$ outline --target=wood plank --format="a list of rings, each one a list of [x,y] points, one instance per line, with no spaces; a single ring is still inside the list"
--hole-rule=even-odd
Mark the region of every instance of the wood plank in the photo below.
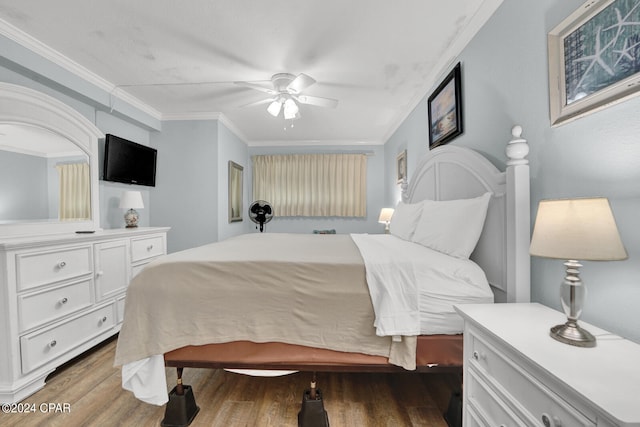
[[[159,426],[164,416],[164,408],[139,402],[132,394],[121,389],[120,368],[113,368],[116,340],[112,339],[64,365],[48,378],[46,387],[23,401],[36,404],[36,413],[20,414],[0,414],[0,423],[3,427],[60,426],[127,426],[144,427]],[[322,392],[331,427],[376,426],[406,426],[447,427],[442,415],[446,409],[451,392],[460,387],[458,374],[374,373],[329,373],[321,372],[317,374],[318,387]],[[303,372],[281,377],[266,378],[246,376],[213,369],[196,369],[186,368],[183,375],[184,383],[192,386],[200,411],[192,425],[222,427],[266,426],[271,427],[296,426],[304,391],[309,388],[312,374]],[[38,407],[44,403],[70,404],[71,413],[42,412]],[[175,369],[166,369],[168,385],[172,389],[176,379]]]

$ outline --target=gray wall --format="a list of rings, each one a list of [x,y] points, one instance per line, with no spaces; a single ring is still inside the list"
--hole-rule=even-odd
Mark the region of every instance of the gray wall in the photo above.
[[[465,132],[450,144],[471,147],[487,155],[500,169],[504,169],[504,150],[512,124],[521,124],[530,147],[532,223],[541,199],[590,196],[605,196],[610,200],[629,259],[615,262],[584,262],[582,277],[588,288],[588,295],[582,319],[640,343],[640,316],[636,313],[640,300],[640,287],[637,282],[640,275],[640,227],[636,226],[640,203],[640,117],[640,96],[555,128],[550,127],[549,108],[546,34],[583,3],[579,0],[554,1],[550,0],[530,1],[506,0],[459,56],[462,67],[464,117]],[[426,101],[424,99],[390,139],[385,148],[387,168],[392,166],[397,152],[408,147],[409,177],[419,158],[428,150]],[[560,310],[559,286],[564,276],[562,261],[532,257],[532,300]],[[394,183],[394,172],[388,169],[385,185],[387,202],[393,202],[399,193]]]
[[[217,241],[218,237],[218,122],[213,120],[200,121],[167,121],[163,123],[163,131],[151,134],[151,145],[158,149],[158,156],[156,178],[156,187],[150,190],[150,194],[152,209],[150,218],[152,226],[167,226],[172,227],[168,234],[168,251],[173,252]]]
[[[119,209],[120,197],[124,191],[140,191],[143,198],[144,208],[136,209],[139,215],[139,226],[144,227],[150,225],[150,213],[153,208],[149,195],[152,187],[104,181],[100,180],[100,190],[101,224],[104,229],[121,228],[125,226],[124,216],[126,209]],[[122,138],[150,147],[150,136],[147,130],[112,115],[99,111],[95,117],[96,126],[106,134],[110,133]],[[104,146],[104,140],[99,140],[99,176],[101,180],[103,176]]]
[[[218,171],[218,240],[223,240],[229,237],[245,233],[249,230],[249,223],[251,223],[246,214],[250,197],[249,193],[251,188],[250,173],[250,165],[248,162],[248,146],[232,132],[222,123],[222,122],[218,122],[218,161],[217,165]],[[243,221],[230,223],[228,212],[228,161],[232,161],[243,167]]]

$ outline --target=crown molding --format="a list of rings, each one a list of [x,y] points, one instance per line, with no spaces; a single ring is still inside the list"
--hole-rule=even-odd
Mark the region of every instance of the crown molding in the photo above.
[[[190,113],[164,113],[160,116],[162,121],[186,121],[195,120],[193,121],[202,120],[219,120],[221,113],[215,112],[192,112]]]
[[[59,66],[65,70],[95,86],[109,95],[109,107],[113,108],[115,104],[113,98],[117,98],[125,102],[131,106],[149,115],[159,121],[161,117],[161,113],[150,106],[117,86],[101,77],[30,35],[0,18],[0,34],[47,60]]]
[[[367,141],[359,140],[255,140],[246,142],[249,147],[292,147],[315,146],[360,146],[358,145],[367,146],[381,146],[385,144],[385,141],[377,140],[371,140]]]
[[[186,121],[195,120],[193,121],[202,120],[216,120],[221,123],[234,134],[243,142],[248,145],[247,139],[243,132],[225,115],[223,113],[215,112],[194,112],[190,113],[174,113],[162,114],[162,121]]]

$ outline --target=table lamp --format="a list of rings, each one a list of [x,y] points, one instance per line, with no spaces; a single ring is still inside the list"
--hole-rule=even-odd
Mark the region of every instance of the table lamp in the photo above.
[[[140,191],[124,191],[121,196],[120,201],[119,207],[125,209],[129,210],[125,212],[124,217],[126,225],[126,228],[134,228],[138,226],[139,213],[134,209],[139,209],[144,208],[142,196]]]
[[[392,208],[382,208],[380,214],[378,222],[381,223],[385,224],[385,233],[389,234],[389,226],[392,215],[393,217],[394,209]]]
[[[582,311],[586,289],[579,276],[581,264],[578,260],[599,261],[622,260],[628,257],[621,240],[608,200],[604,198],[579,198],[577,199],[545,200],[540,201],[531,242],[530,253],[535,256],[565,260],[566,275],[561,287],[561,302],[567,317],[566,323],[552,327],[550,333],[553,338],[561,342],[580,347],[594,347],[597,341],[593,335],[578,325],[578,319]]]

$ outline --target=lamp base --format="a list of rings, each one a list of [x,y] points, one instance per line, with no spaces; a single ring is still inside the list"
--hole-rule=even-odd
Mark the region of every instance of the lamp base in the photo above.
[[[589,332],[582,328],[574,321],[568,320],[565,324],[557,325],[550,329],[550,336],[560,342],[579,347],[587,347],[591,348],[596,346],[596,338]]]
[[[138,213],[135,209],[130,209],[125,213],[124,217],[126,225],[126,228],[133,228],[138,227],[139,214]]]

